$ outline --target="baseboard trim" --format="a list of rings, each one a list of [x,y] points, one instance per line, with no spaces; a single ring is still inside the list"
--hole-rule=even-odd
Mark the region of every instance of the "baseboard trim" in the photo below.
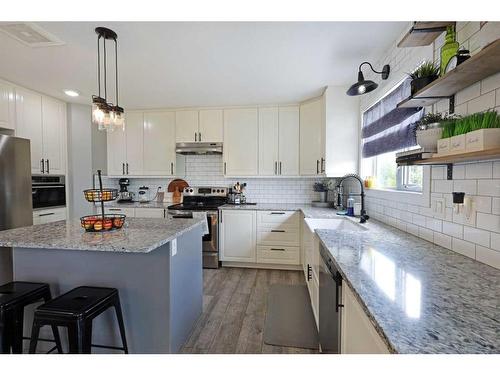
[[[279,264],[257,263],[234,262],[227,261],[223,261],[222,264],[223,267],[229,267],[248,268],[265,269],[288,270],[292,270],[299,271],[303,270],[302,265],[289,265]]]

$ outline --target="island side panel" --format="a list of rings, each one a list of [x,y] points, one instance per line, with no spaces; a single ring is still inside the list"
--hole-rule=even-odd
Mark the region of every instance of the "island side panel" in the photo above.
[[[45,249],[31,249],[15,248],[13,257],[14,269],[14,279],[21,281],[45,282],[50,284],[53,296],[60,295],[75,287],[83,285],[113,287],[119,290],[130,353],[170,353],[169,330],[169,297],[170,242],[148,253],[134,253]],[[93,331],[93,343],[116,346],[122,346],[113,308],[109,310],[94,320]],[[25,324],[25,335],[30,336],[33,313],[33,309],[26,309]],[[50,330],[45,329],[40,337],[52,338]],[[112,353],[113,351],[93,348],[93,353],[101,352]],[[66,329],[60,329],[61,334],[66,342]],[[39,348],[47,348],[47,344],[39,342]]]
[[[181,236],[177,240],[177,253],[170,258],[170,294],[171,312],[170,316],[171,338],[171,351],[175,353],[179,352],[182,346],[188,339],[197,320],[202,313],[203,303],[202,247],[202,227],[199,226]]]

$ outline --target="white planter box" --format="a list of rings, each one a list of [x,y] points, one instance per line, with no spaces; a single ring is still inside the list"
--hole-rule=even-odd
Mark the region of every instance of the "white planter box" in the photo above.
[[[450,153],[450,138],[445,138],[443,139],[439,139],[437,143],[437,151],[439,156],[441,156],[446,155]]]
[[[442,133],[442,128],[430,128],[432,129],[420,130],[416,130],[416,136],[417,142],[421,148],[422,147],[425,152],[437,152],[437,145],[438,141],[441,137]]]
[[[470,132],[465,135],[466,151],[480,151],[497,148],[500,148],[500,128],[495,128],[493,129],[482,129]]]
[[[450,154],[457,154],[466,152],[465,144],[466,144],[465,134],[461,134],[463,135],[454,136],[450,138]]]

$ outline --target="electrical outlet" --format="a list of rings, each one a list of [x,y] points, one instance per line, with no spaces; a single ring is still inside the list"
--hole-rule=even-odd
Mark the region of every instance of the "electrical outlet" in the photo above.
[[[172,257],[176,255],[177,253],[177,239],[173,239],[171,242],[171,249],[172,251],[171,250]]]
[[[437,218],[445,218],[446,209],[445,202],[445,198],[434,198],[432,201],[432,212],[434,217]]]

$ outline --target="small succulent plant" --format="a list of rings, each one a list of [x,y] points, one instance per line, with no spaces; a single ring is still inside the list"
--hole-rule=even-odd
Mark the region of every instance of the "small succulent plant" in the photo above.
[[[438,76],[439,74],[439,70],[440,70],[438,66],[432,62],[426,61],[421,65],[414,71],[412,73],[408,73],[408,74],[412,79],[416,79],[429,77]]]

